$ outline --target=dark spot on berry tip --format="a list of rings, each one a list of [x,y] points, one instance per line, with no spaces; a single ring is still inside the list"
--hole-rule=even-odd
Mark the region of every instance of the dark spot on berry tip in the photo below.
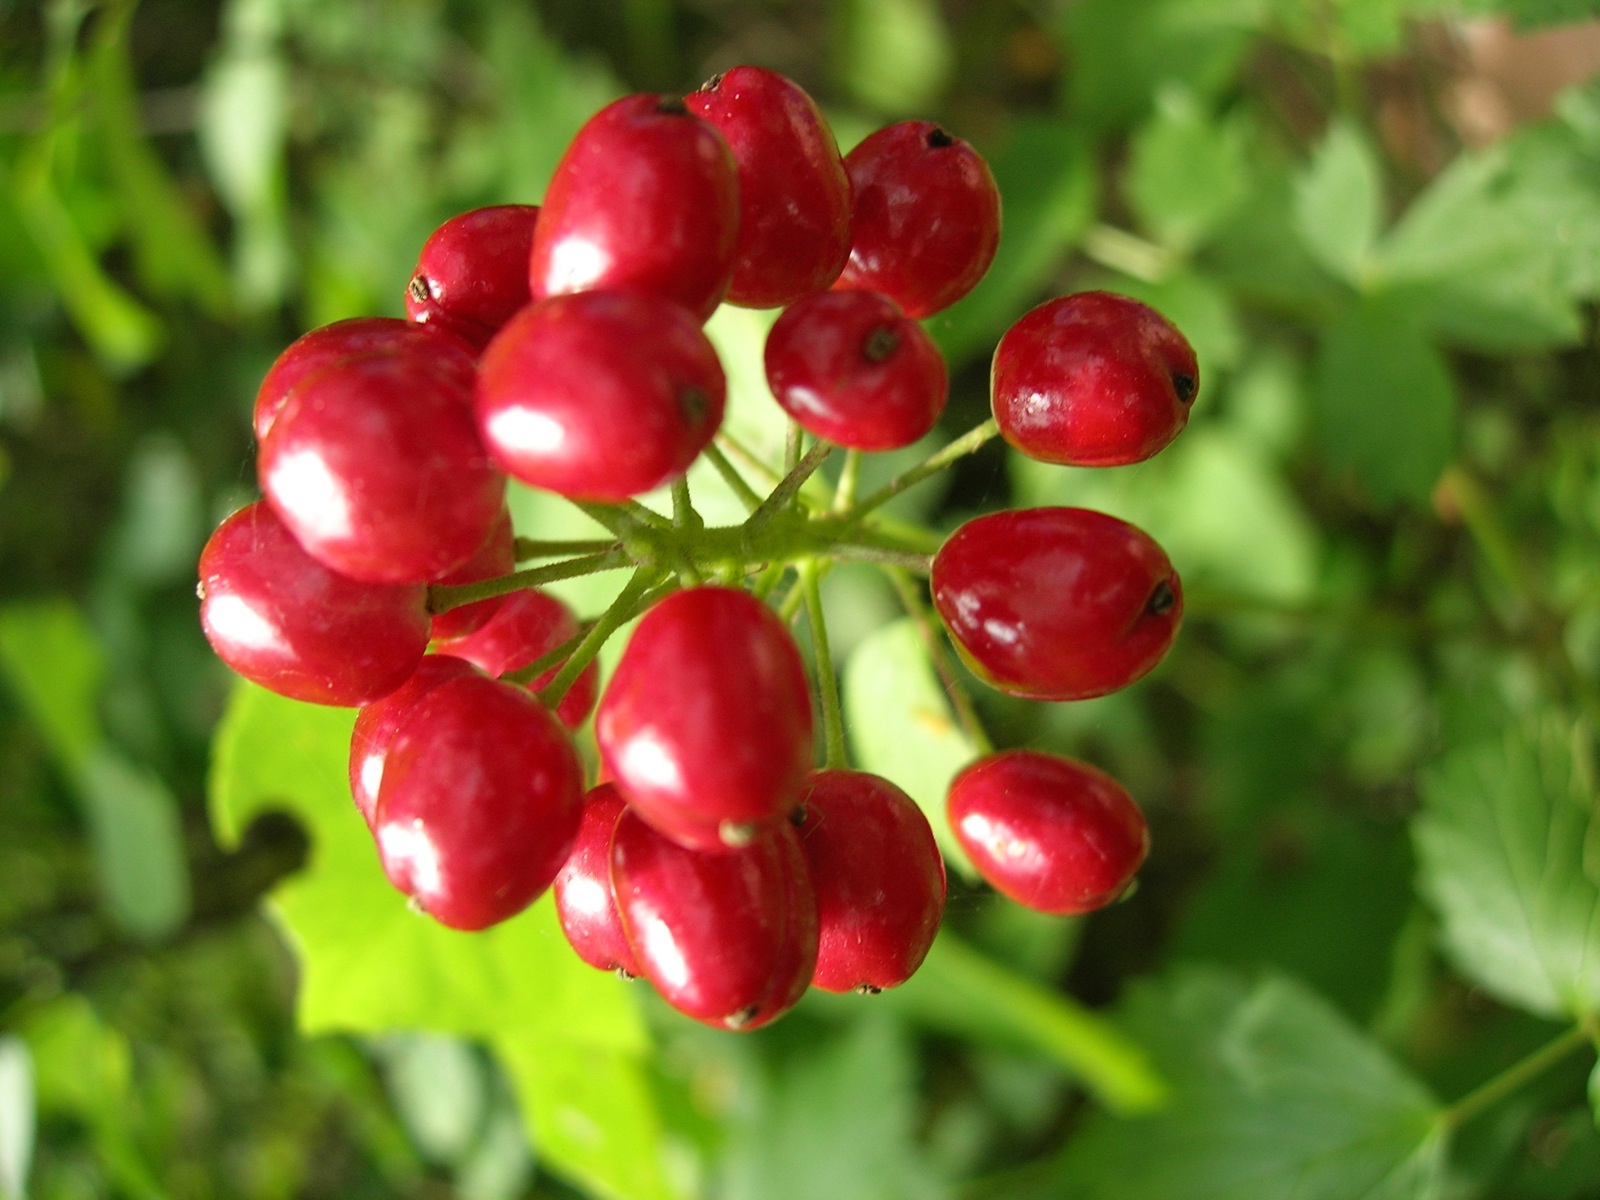
[[[724,820],[718,825],[718,838],[727,847],[738,849],[750,845],[758,834],[758,827],[753,823]]]
[[[899,335],[893,330],[883,325],[873,329],[864,340],[862,348],[863,357],[870,363],[883,363],[893,354],[900,344]]]
[[[716,91],[721,85],[723,78],[723,73],[718,73],[709,78],[696,89],[696,93],[704,93]]]
[[[432,290],[427,278],[420,272],[413,276],[408,285],[408,291],[411,298],[418,303],[426,303],[432,296]]]
[[[709,397],[699,389],[687,386],[679,392],[678,401],[685,418],[693,425],[698,425],[703,421],[709,408]]]
[[[657,113],[662,115],[683,116],[689,115],[689,110],[681,97],[667,95],[663,95],[658,100],[656,108]]]
[[[865,996],[868,995],[876,995],[881,993],[882,989],[876,986],[868,984],[863,984],[858,986],[854,989],[856,994]]]
[[[1196,394],[1197,382],[1192,376],[1182,373],[1173,373],[1172,382],[1179,401],[1183,404],[1189,404]]]
[[[757,1005],[750,1005],[724,1018],[723,1023],[726,1028],[737,1031],[746,1026],[757,1014],[759,1010]]]
[[[1176,595],[1169,581],[1164,579],[1157,583],[1147,602],[1146,609],[1147,614],[1159,616],[1171,610],[1176,602]]]
[[[792,825],[797,828],[802,828],[806,823],[808,814],[804,804],[796,804],[790,811],[789,816],[789,820]]]
[[[941,149],[954,145],[955,139],[940,127],[936,126],[926,135],[926,145],[931,149]]]

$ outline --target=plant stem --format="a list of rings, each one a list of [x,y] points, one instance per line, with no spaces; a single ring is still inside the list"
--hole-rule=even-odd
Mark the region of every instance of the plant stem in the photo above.
[[[1141,281],[1150,283],[1159,282],[1172,270],[1176,260],[1170,252],[1122,229],[1101,223],[1090,228],[1083,239],[1083,252],[1092,260]]]
[[[865,544],[843,542],[835,545],[827,552],[832,558],[842,561],[859,561],[898,567],[926,576],[931,570],[931,556],[910,551]]]
[[[584,554],[597,553],[620,548],[620,544],[614,540],[604,539],[540,540],[515,537],[513,545],[516,561],[524,561],[545,557],[551,557],[569,554]]]
[[[820,587],[819,572],[814,561],[801,568],[805,604],[814,647],[825,737],[825,765],[831,768],[844,767],[847,763],[842,713],[837,679],[832,660]]]
[[[1589,1021],[1574,1026],[1470,1092],[1439,1114],[1438,1123],[1447,1130],[1454,1130],[1522,1087],[1590,1040],[1592,1030]]]
[[[884,504],[910,487],[937,473],[961,458],[975,452],[999,434],[997,422],[990,418],[947,445],[916,466],[906,471],[851,507],[845,515],[851,518],[861,517]]]
[[[885,572],[908,615],[912,618],[927,649],[960,725],[980,756],[991,753],[994,747],[960,679],[951,663],[939,631],[930,619],[918,589],[900,568],[887,568]]]
[[[610,636],[637,612],[636,606],[662,578],[661,568],[652,565],[638,568],[612,604],[583,636],[555,677],[537,695],[547,707],[554,709],[581,673],[596,656]]]
[[[861,452],[855,449],[848,449],[844,457],[832,507],[835,512],[846,512],[853,504],[858,484]]]
[[[673,509],[672,526],[677,531],[692,533],[704,529],[704,522],[693,506],[687,478],[683,477],[674,482],[671,489]],[[679,543],[675,545],[674,562],[678,574],[686,586],[697,586],[703,582],[703,578],[691,555]]]
[[[791,420],[788,424],[786,437],[784,465],[786,474],[793,472],[801,460],[804,441],[804,431],[797,422]]]
[[[620,548],[614,547],[603,552],[581,556],[545,566],[523,570],[492,579],[457,585],[432,585],[428,591],[428,612],[436,615],[476,601],[508,594],[547,583],[631,565],[627,553]]]
[[[767,525],[777,513],[788,507],[807,479],[817,470],[836,447],[831,442],[818,442],[804,457],[802,457],[747,520],[744,527],[747,535],[754,535]]]
[[[780,473],[775,470],[750,448],[724,429],[716,435],[717,439],[733,457],[738,458],[749,469],[757,473],[770,486],[775,485],[781,478]]]
[[[762,498],[739,473],[733,464],[716,444],[712,443],[705,448],[703,453],[712,466],[750,512],[760,507]]]

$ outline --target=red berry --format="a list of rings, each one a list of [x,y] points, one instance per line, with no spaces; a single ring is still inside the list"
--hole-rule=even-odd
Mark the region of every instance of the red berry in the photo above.
[[[623,925],[641,971],[674,1008],[704,1023],[745,1030],[774,1017],[796,996],[795,978],[809,979],[816,954],[815,909],[805,882],[805,865],[792,831],[785,823],[741,849],[723,853],[705,853],[685,848],[656,832],[630,808],[619,818],[612,840],[612,883]]]
[[[637,977],[642,971],[626,938],[613,889],[610,868],[612,835],[626,805],[621,793],[611,784],[600,784],[585,796],[580,824],[574,847],[554,881],[553,890],[559,921],[569,942],[582,961],[601,970],[620,970]]]
[[[687,108],[717,128],[727,142],[737,167],[739,196],[738,242],[728,302],[749,307],[780,307],[829,287],[839,275],[850,253],[850,187],[835,139],[820,109],[802,88],[778,73],[758,67],[740,66],[720,74],[684,99]]]
[[[360,709],[352,733],[348,772],[353,801],[369,827],[373,827],[376,807],[386,758],[395,738],[421,698],[437,686],[453,679],[479,675],[479,670],[463,659],[446,654],[433,654],[423,658],[409,679],[395,691]]]
[[[476,408],[484,443],[503,469],[522,482],[580,500],[613,502],[654,489],[681,476],[721,426],[726,384],[716,353],[696,322],[682,308],[658,298],[617,292],[587,292],[548,299],[524,309],[497,336],[482,356]]]
[[[425,586],[369,584],[342,577],[307,555],[270,507],[259,501],[230,516],[210,537],[199,559],[200,620],[206,636],[216,653],[238,673],[281,695],[315,703],[349,706],[371,703],[401,686],[417,667],[426,648],[428,625]]]
[[[579,825],[583,770],[569,735],[552,714],[523,689],[479,676],[441,682],[420,700],[396,736],[385,761],[374,826],[382,865],[391,882],[439,922],[462,931],[486,928],[521,911],[548,888],[570,852]]]
[[[509,510],[503,506],[501,514],[486,540],[470,560],[440,577],[436,582],[445,585],[457,585],[499,578],[514,571],[516,567],[513,524]],[[503,596],[466,604],[435,615],[431,623],[431,638],[437,642],[464,636],[483,626],[495,613],[504,601]]]
[[[1170,648],[1182,614],[1182,595],[1178,577],[1162,549],[1143,531],[1111,516],[1078,508],[1038,508],[995,513],[969,521],[954,532],[934,558],[931,577],[933,601],[960,654],[976,674],[1000,690],[1034,699],[1071,700],[1103,695],[1129,685],[1152,669]]]
[[[911,318],[922,318],[944,309],[969,292],[987,271],[997,249],[1001,224],[999,191],[986,163],[969,144],[928,121],[910,121],[888,126],[868,136],[843,159],[854,191],[850,257],[835,288],[880,291],[895,300]]]
[[[601,289],[641,292],[679,303],[703,322],[725,296],[732,271],[739,216],[738,181],[733,159],[720,134],[675,99],[642,93],[625,97],[603,108],[579,130],[554,171],[534,235],[529,266],[530,289],[534,299]]]
[[[539,209],[531,205],[501,205],[476,209],[451,218],[432,233],[422,248],[413,277],[408,285],[405,304],[408,317],[417,324],[436,324],[464,338],[479,351],[511,316],[530,301],[527,266]]]
[[[1035,751],[1009,750],[980,759],[961,772],[951,785],[947,803],[951,827],[982,876],[1003,894],[1034,910],[1061,915],[1085,913],[1121,897],[1147,855],[1149,840],[1145,819],[1136,804],[1114,779],[1088,764]]]
[[[414,353],[441,369],[455,373],[469,390],[475,375],[471,347],[454,333],[418,326],[396,318],[370,317],[340,321],[309,332],[291,344],[274,362],[259,387],[254,408],[254,427],[257,439],[263,442],[289,394],[302,380],[333,364],[349,358],[377,355],[409,355]]]
[[[946,894],[945,869],[927,818],[905,792],[883,777],[857,771],[832,769],[811,774],[801,797],[805,815],[798,834],[816,898],[821,943],[812,985],[827,991],[876,990],[900,985],[918,969],[939,930]]]
[[[1086,292],[1054,299],[1032,310],[1011,326],[999,343],[993,361],[991,388],[993,409],[1002,435],[1014,448],[1035,459],[1063,465],[1112,466],[1142,461],[1165,447],[1185,427],[1198,386],[1198,367],[1194,352],[1181,333],[1160,314],[1138,301],[1105,292]]]
[[[460,638],[439,642],[439,650],[470,661],[488,674],[498,676],[521,669],[578,634],[581,626],[571,608],[557,597],[538,589],[527,589],[509,595],[491,620],[478,630]],[[580,726],[594,707],[598,689],[598,666],[592,662],[578,677],[556,708],[557,715],[570,730]],[[535,692],[552,679],[562,664],[558,663],[527,684]]]
[[[290,395],[262,445],[257,471],[267,499],[310,555],[348,576],[372,582],[402,583],[435,580],[471,559],[485,541],[502,513],[504,482],[478,441],[468,388],[448,374],[420,369],[412,356],[383,356],[342,360],[305,379]]]
[[[664,598],[643,616],[627,644],[601,700],[594,730],[604,766],[640,814],[667,836],[706,850],[744,843],[756,828],[778,823],[790,810],[813,757],[813,720],[807,677],[797,646],[778,614],[745,591],[709,586],[686,589]]]
[[[944,407],[948,393],[947,369],[940,351],[919,324],[905,317],[891,299],[871,291],[821,292],[798,302],[784,312],[770,332],[764,349],[768,383],[779,404],[807,431],[843,446],[864,451],[881,451],[907,446],[931,431]]]

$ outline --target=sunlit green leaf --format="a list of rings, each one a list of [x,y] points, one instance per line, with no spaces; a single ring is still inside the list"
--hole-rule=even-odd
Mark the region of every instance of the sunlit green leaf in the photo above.
[[[1159,95],[1155,112],[1134,137],[1125,186],[1141,221],[1167,246],[1185,253],[1201,243],[1244,197],[1250,185],[1241,126],[1214,119],[1192,93],[1180,87],[1168,87]]]
[[[1420,870],[1419,885],[1443,918],[1443,944],[1459,970],[1500,999],[1541,1015],[1587,1017],[1600,1009],[1600,825],[1585,760],[1588,749],[1568,727],[1553,720],[1511,728],[1499,742],[1467,746],[1449,752],[1424,778],[1424,808],[1414,826]]]
[[[847,0],[835,6],[837,56],[835,70],[842,85],[857,101],[894,116],[918,115],[935,105],[953,65],[955,51],[939,5],[931,0]]]
[[[1301,237],[1308,250],[1323,266],[1351,283],[1359,283],[1383,218],[1380,165],[1363,132],[1348,122],[1336,122],[1332,127],[1296,183],[1296,222]]]

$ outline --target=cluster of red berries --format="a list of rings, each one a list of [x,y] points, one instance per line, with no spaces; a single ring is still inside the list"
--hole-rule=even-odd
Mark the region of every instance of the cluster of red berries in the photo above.
[[[777,402],[820,446],[872,451],[908,446],[934,428],[947,400],[946,364],[918,321],[963,297],[987,270],[1000,236],[1000,197],[985,162],[968,144],[925,121],[885,127],[842,158],[819,108],[795,83],[762,68],[737,67],[683,99],[629,95],[590,118],[559,163],[542,205],[483,208],[449,220],[426,241],[406,299],[408,319],[364,318],[320,328],[290,345],[263,380],[254,409],[263,499],[225,520],[200,557],[201,624],[217,653],[242,675],[296,700],[357,707],[349,781],[389,879],[431,917],[458,930],[479,930],[517,913],[553,885],[563,928],[585,962],[646,977],[681,1012],[726,1028],[753,1029],[786,1011],[807,988],[875,990],[901,983],[920,965],[940,924],[947,881],[927,818],[892,782],[838,765],[816,770],[811,685],[798,645],[762,588],[794,558],[811,564],[872,531],[868,502],[807,514],[795,496],[813,452],[775,490],[740,528],[704,531],[692,518],[683,475],[719,433],[725,376],[701,325],[721,302],[783,309],[766,343],[767,378]],[[997,513],[964,524],[929,563],[933,603],[962,657],[983,680],[1011,693],[1054,701],[1104,695],[1149,672],[1171,644],[1182,608],[1178,578],[1156,543],[1126,523],[1084,509],[1053,508]],[[995,354],[992,432],[1034,458],[1093,466],[1138,461],[1164,446],[1185,424],[1198,379],[1192,350],[1160,315],[1124,297],[1088,292],[1046,303],[1012,326]],[[984,757],[959,775],[950,792],[951,824],[981,872],[1006,894],[1049,912],[1083,913],[1120,895],[1146,853],[1145,821],[1125,791],[1091,766],[1016,750]],[[506,476],[578,502],[617,537],[543,574],[516,565],[547,550],[516,537],[503,499]],[[629,564],[637,573],[612,610],[586,625],[534,581]],[[601,781],[588,792],[572,734],[593,712]],[[609,633],[641,616],[602,692],[593,657]],[[685,511],[671,524],[631,500],[666,483],[681,487]]]

